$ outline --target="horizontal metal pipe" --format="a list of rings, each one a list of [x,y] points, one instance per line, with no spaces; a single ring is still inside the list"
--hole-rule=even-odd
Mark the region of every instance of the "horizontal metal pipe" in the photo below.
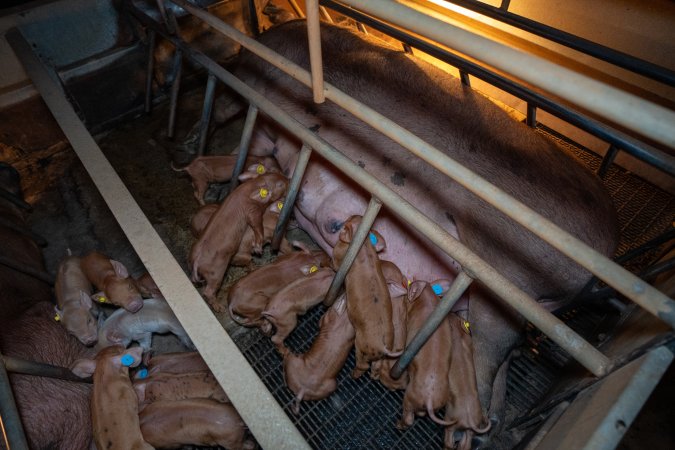
[[[22,226],[3,217],[0,217],[0,226],[8,228],[20,234],[22,234],[28,237],[32,240],[39,246],[43,247],[47,245],[47,241],[41,236],[28,229],[26,225]]]
[[[311,155],[312,151],[311,147],[303,144],[298,157],[289,185],[285,201],[277,222],[272,243],[272,249],[275,251],[279,250],[283,234],[286,228],[292,212],[300,188],[300,184],[303,177]]]
[[[52,378],[85,383],[92,383],[92,378],[81,378],[77,376],[69,369],[64,367],[22,359],[0,354],[0,361],[4,361],[5,367],[8,372]]]
[[[6,443],[10,450],[28,450],[28,447],[23,427],[16,405],[7,373],[4,364],[0,363],[0,417],[2,421],[2,426],[5,432]]]
[[[675,148],[675,112],[608,85],[602,83],[551,62],[533,56],[462,29],[454,25],[426,15],[421,12],[396,2],[385,0],[341,0],[346,4],[417,33],[506,72],[569,101],[625,127],[639,133],[671,148]]]
[[[30,45],[17,29],[11,29],[5,36],[89,174],[112,213],[152,277],[163,292],[174,313],[258,442],[264,448],[283,450],[310,449],[308,445],[244,357],[197,291],[112,167],[67,100],[61,87],[54,81],[54,71],[45,67],[32,50]],[[146,18],[155,30],[164,36],[169,36],[160,24],[150,19],[131,5],[129,11]]]
[[[12,269],[30,276],[36,279],[53,286],[56,279],[52,275],[44,271],[29,266],[24,263],[14,260],[16,259],[8,258],[4,255],[0,255],[0,264],[4,265]]]
[[[377,198],[372,196],[356,232],[354,234],[341,264],[336,273],[323,302],[325,306],[331,306],[337,297],[347,275],[357,255],[364,243],[381,208],[382,204]]]
[[[484,200],[550,244],[555,248],[581,265],[639,305],[675,328],[675,302],[625,269],[617,265],[581,241],[506,193],[393,122],[371,108],[356,101],[343,92],[326,83],[326,97],[404,147]],[[310,74],[305,70],[204,11],[191,5],[183,0],[170,0],[196,16],[227,36],[241,43],[241,45],[267,60],[306,85],[311,86]],[[380,5],[379,0],[372,0]],[[394,7],[396,3],[388,3]]]
[[[304,127],[280,108],[269,101],[202,53],[192,49],[173,38],[174,44],[181,46],[194,61],[210,70],[225,83],[264,111],[274,120],[316,150],[327,160],[375,196],[406,222],[424,234],[435,244],[461,264],[464,270],[468,270],[499,296],[574,357],[591,372],[598,376],[604,374],[609,366],[609,360],[580,336],[551,314],[448,233],[405,200],[359,167],[329,144]]]
[[[238,157],[234,167],[230,183],[230,194],[238,186],[239,182],[238,177],[242,173],[248,153],[253,131],[258,113],[258,108],[254,105],[250,105],[248,109],[240,141]]]
[[[675,85],[675,72],[647,61],[574,35],[527,18],[481,2],[470,0],[444,0],[489,17],[581,52],[641,75],[672,86]]]
[[[593,119],[567,107],[557,103],[530,89],[468,60],[401,30],[350,8],[330,0],[321,0],[321,3],[345,15],[385,33],[432,56],[495,86],[514,96],[518,97],[559,118],[612,144],[635,157],[675,177],[675,157],[667,154],[632,137],[606,126]]]
[[[455,304],[468,288],[474,280],[463,271],[460,271],[457,277],[453,282],[449,290],[443,297],[438,305],[426,320],[424,324],[406,347],[403,353],[391,369],[390,374],[394,379],[398,379],[422,347],[436,330],[449,313]]]
[[[0,188],[0,197],[12,203],[20,208],[30,212],[32,210],[32,206],[28,203],[18,196],[7,190],[1,187]]]

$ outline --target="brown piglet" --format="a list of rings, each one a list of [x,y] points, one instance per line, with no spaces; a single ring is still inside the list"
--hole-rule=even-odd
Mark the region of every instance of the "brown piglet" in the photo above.
[[[200,371],[202,372],[182,373],[178,374],[166,373],[157,373],[140,380],[134,380],[133,385],[142,408],[145,404],[157,401],[167,401],[182,400],[192,398],[207,398],[221,402],[229,402],[229,399],[213,375],[210,371]]]
[[[216,295],[232,257],[236,254],[247,227],[251,227],[254,234],[253,252],[262,253],[263,237],[262,216],[268,205],[276,201],[284,195],[288,182],[284,176],[276,173],[268,173],[241,184],[229,195],[212,216],[202,234],[192,248],[189,257],[189,264],[191,268],[193,282],[205,280],[206,284],[203,294],[207,302],[217,313],[224,310],[223,306],[216,301]]]
[[[93,304],[91,298],[92,285],[85,275],[80,266],[80,258],[75,256],[68,256],[59,263],[55,284],[55,292],[57,301],[56,316],[69,332],[81,342],[88,346],[95,344],[97,340],[97,321],[92,314]]]
[[[448,321],[442,321],[439,326],[424,344],[411,362],[408,368],[409,381],[404,396],[402,417],[395,426],[400,429],[406,429],[412,425],[416,414],[421,415],[428,414],[431,420],[443,426],[452,426],[455,421],[444,421],[438,418],[434,411],[445,406],[447,402],[449,393],[448,373],[450,368],[451,349],[451,331]],[[430,283],[423,281],[415,281],[409,286],[408,299],[409,303],[407,315],[407,344],[409,344],[425,323],[430,315],[438,305],[439,301]],[[438,280],[432,284],[441,288],[437,291],[444,292],[449,289],[449,282],[445,280]]]
[[[344,365],[354,343],[355,332],[346,312],[346,298],[342,294],[321,318],[319,325],[319,332],[311,347],[305,354],[299,356],[287,351],[283,363],[285,380],[288,388],[296,394],[293,410],[295,414],[299,413],[300,404],[301,400],[318,400],[326,398],[337,389],[336,377]]]
[[[345,279],[347,302],[347,313],[356,333],[355,345],[356,349],[356,365],[352,373],[353,378],[358,378],[369,369],[370,363],[384,358],[400,356],[401,352],[393,352],[394,331],[392,321],[392,308],[390,296],[377,253],[386,247],[386,243],[380,234],[371,230],[356,257]],[[337,271],[362,219],[361,216],[351,216],[344,224],[339,236],[339,240],[333,251],[333,266]]]
[[[209,370],[208,366],[201,356],[196,350],[189,352],[170,352],[151,356],[147,352],[144,361],[147,371],[146,376],[158,373],[182,373],[199,372]],[[139,379],[139,373],[134,379]]]
[[[93,251],[81,258],[81,268],[88,279],[100,292],[94,295],[99,298],[103,297],[112,303],[125,309],[131,312],[135,312],[141,309],[143,305],[142,297],[135,285],[133,279],[129,277],[129,272],[123,264],[117,261],[109,259],[108,257],[96,251]]]

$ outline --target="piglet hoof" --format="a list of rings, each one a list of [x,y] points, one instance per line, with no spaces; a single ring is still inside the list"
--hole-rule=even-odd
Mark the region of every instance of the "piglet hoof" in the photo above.
[[[396,422],[395,427],[399,430],[403,431],[408,429],[409,427],[409,425],[402,419],[401,419]]]
[[[353,379],[357,379],[361,377],[365,372],[364,370],[356,368],[354,368],[351,375]]]
[[[214,300],[215,301],[207,301],[207,302],[211,308],[214,313],[220,313],[225,312],[226,308],[222,305],[218,303]]]
[[[261,245],[257,245],[252,248],[252,253],[257,256],[261,256],[263,253],[263,249]]]

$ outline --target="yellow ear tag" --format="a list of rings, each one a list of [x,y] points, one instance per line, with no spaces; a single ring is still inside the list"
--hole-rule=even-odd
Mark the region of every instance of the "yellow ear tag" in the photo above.
[[[319,269],[318,268],[316,265],[312,265],[309,270],[309,272],[310,274],[315,272]]]
[[[278,210],[282,210],[284,203],[282,202],[278,202],[277,204],[277,208]]]
[[[412,283],[411,280],[410,281],[408,278],[407,283],[408,288],[411,284]]]
[[[266,188],[260,188],[259,193],[260,197],[264,199],[265,198],[267,197],[269,192],[268,191]]]
[[[462,321],[463,326],[466,332],[470,334],[470,323],[468,321],[464,320],[465,321]]]
[[[105,303],[107,301],[106,297],[102,296],[98,296],[97,298],[98,302],[103,303]]]
[[[266,170],[265,171],[265,167],[261,164],[258,164],[256,168],[256,172],[259,174],[264,174]]]
[[[61,319],[59,314],[57,314],[54,316],[54,320],[58,322]]]

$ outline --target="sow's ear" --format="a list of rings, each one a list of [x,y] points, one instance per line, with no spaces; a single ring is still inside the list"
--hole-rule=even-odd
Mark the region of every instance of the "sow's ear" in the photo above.
[[[89,359],[83,358],[85,359],[78,359],[71,365],[70,369],[72,373],[81,378],[87,378],[92,376],[95,371],[96,367],[96,361]]]
[[[425,288],[428,282],[419,280],[420,281],[415,281],[409,286],[408,291],[408,301],[412,303],[414,301],[419,297]]]

